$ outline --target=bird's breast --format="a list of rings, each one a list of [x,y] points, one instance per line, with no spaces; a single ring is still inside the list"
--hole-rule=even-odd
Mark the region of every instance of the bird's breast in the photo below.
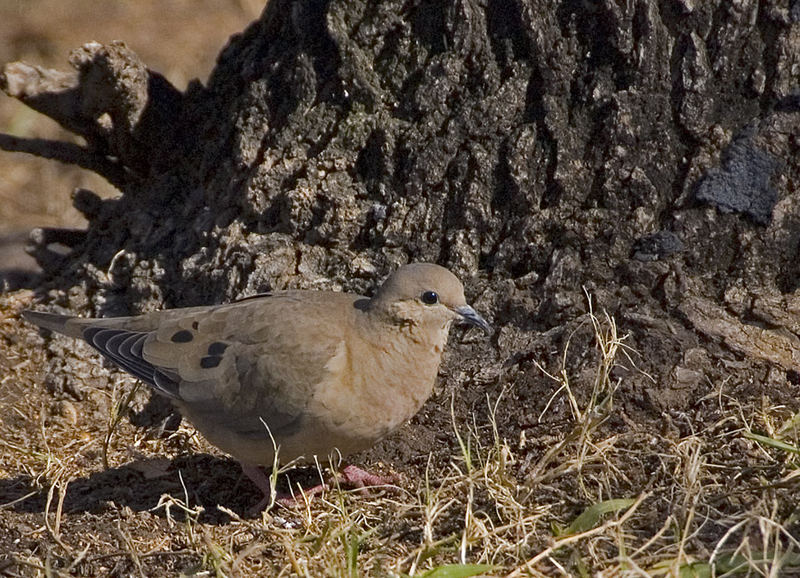
[[[342,342],[326,366],[326,379],[316,390],[310,410],[325,420],[333,433],[364,440],[368,446],[383,437],[416,414],[431,393],[435,382],[441,357],[441,348],[423,347],[411,341],[385,339],[379,342]]]

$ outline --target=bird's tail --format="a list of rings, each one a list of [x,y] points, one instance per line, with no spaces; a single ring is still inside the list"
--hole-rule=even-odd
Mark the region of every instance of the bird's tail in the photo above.
[[[44,328],[73,337],[78,338],[82,338],[82,327],[76,323],[68,323],[76,317],[58,314],[25,310],[21,314],[26,320],[40,327]]]

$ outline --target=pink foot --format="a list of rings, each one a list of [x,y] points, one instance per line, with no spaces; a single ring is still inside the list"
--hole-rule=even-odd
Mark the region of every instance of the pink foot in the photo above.
[[[287,493],[280,493],[275,502],[287,508],[296,506],[301,503],[300,497],[311,499],[327,490],[329,488],[324,484],[319,484],[308,489],[302,489],[300,495]]]
[[[352,465],[347,465],[341,471],[340,483],[360,489],[376,486],[391,486],[400,481],[399,476],[391,475],[383,477],[371,473]],[[252,510],[255,513],[261,512],[271,502],[272,494],[269,477],[257,466],[241,463],[243,473],[262,491],[263,497]],[[286,493],[276,493],[275,502],[285,507],[297,506],[299,496]],[[301,490],[304,497],[312,498],[328,489],[326,484],[319,484],[306,490]]]
[[[363,488],[371,486],[383,486],[392,485],[400,481],[398,476],[394,475],[383,477],[366,471],[353,465],[348,465],[341,470],[342,481],[357,488]]]
[[[265,509],[270,503],[272,498],[272,489],[270,485],[269,477],[262,471],[260,467],[244,463],[240,463],[244,474],[262,491],[263,497],[252,509],[252,513],[258,513]],[[297,506],[299,496],[290,493],[276,492],[275,502],[285,507]],[[302,490],[302,495],[312,498],[327,489],[323,483],[306,490]]]

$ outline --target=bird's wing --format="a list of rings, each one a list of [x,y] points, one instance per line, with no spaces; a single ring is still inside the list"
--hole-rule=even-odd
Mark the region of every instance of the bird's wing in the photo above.
[[[220,306],[161,311],[139,317],[95,320],[70,320],[66,327],[80,323],[82,337],[103,355],[162,394],[175,400],[190,413],[195,423],[205,420],[214,426],[264,436],[263,420],[276,435],[299,426],[316,386],[325,381],[331,360],[340,350],[353,298],[309,299],[306,293],[282,293]]]

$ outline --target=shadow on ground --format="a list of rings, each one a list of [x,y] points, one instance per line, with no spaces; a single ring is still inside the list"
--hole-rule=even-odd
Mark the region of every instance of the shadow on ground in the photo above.
[[[230,510],[242,518],[252,518],[258,514],[252,510],[261,498],[261,493],[242,473],[237,461],[204,454],[168,460],[164,459],[142,460],[70,480],[62,506],[65,513],[101,513],[107,509],[127,507],[135,511],[150,511],[161,517],[169,516],[178,521],[185,519],[187,513],[179,505],[188,503],[190,508],[203,507],[197,522],[219,525],[230,523],[231,517],[216,506]],[[47,510],[49,481],[40,480],[38,484],[30,476],[23,475],[0,480],[0,508],[22,513],[43,513]],[[278,492],[289,492],[289,484],[308,488],[320,483],[319,471],[313,467],[292,469],[290,476],[281,474],[278,483]],[[59,498],[57,494],[51,497],[50,512],[56,511]]]

